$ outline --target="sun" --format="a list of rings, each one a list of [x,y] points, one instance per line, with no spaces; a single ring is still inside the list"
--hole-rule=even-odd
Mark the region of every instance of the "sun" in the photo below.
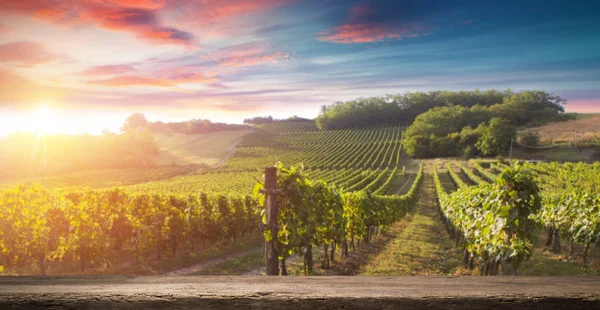
[[[41,134],[46,134],[50,133],[55,129],[55,125],[54,112],[51,108],[46,105],[40,105],[35,109],[33,117],[33,126],[34,130]]]

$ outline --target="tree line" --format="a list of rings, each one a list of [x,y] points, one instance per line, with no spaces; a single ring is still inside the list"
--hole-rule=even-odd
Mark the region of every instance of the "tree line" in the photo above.
[[[257,125],[278,122],[312,122],[313,120],[305,118],[300,117],[296,115],[291,116],[285,119],[276,119],[271,116],[260,117],[253,117],[244,119],[243,123],[246,124],[250,124]]]
[[[494,156],[502,154],[509,148],[512,140],[517,138],[517,127],[524,126],[531,126],[544,122],[565,118],[564,109],[565,99],[542,91],[525,91],[518,93],[508,93],[501,103],[487,106],[478,104],[470,107],[459,105],[442,106],[434,108],[417,116],[412,124],[406,129],[403,144],[408,155],[419,158],[463,156],[467,157],[480,156]],[[521,137],[521,141],[528,144],[537,143],[537,138],[530,133]]]
[[[166,122],[158,121],[154,122],[148,121],[144,115],[140,113],[136,113],[129,116],[125,121],[122,127],[123,132],[134,129],[138,130],[142,130],[146,129],[153,133],[159,133],[168,135],[177,133],[182,134],[197,134],[221,131],[240,130],[247,130],[249,126],[237,124],[214,123],[209,120],[201,119],[193,119],[181,122]]]

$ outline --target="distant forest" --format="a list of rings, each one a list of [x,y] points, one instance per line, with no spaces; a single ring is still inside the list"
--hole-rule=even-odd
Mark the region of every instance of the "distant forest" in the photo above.
[[[337,102],[332,105],[322,107],[321,113],[316,119],[317,126],[322,130],[398,124],[408,126],[404,135],[403,146],[408,154],[418,158],[463,156],[467,157],[480,156],[495,156],[503,153],[513,140],[519,138],[522,142],[537,143],[538,137],[531,135],[517,138],[517,126],[533,127],[550,122],[570,119],[570,115],[564,113],[565,99],[550,93],[535,90],[518,92],[493,90],[477,91],[447,91],[417,92],[382,97],[362,98],[346,102]]]
[[[474,91],[439,91],[407,93],[380,97],[361,98],[345,102],[338,102],[321,108],[321,113],[316,119],[317,126],[321,129],[337,129],[362,127],[380,124],[393,124],[410,125],[420,115],[434,108],[445,107],[486,107],[498,114],[498,116],[511,120],[517,125],[529,124],[538,125],[546,122],[560,119],[563,112],[566,100],[558,96],[542,91],[527,91],[519,92],[491,90],[482,91],[476,90]]]
[[[249,128],[247,125],[219,123],[214,123],[208,120],[196,119],[192,119],[188,121],[180,122],[161,122],[163,121],[149,122],[142,113],[134,113],[126,119],[122,128],[123,132],[133,129],[147,128],[150,132],[155,133],[167,134],[167,135],[176,133],[185,134],[197,134],[221,131],[238,130],[245,130]]]
[[[313,120],[312,119],[302,118],[295,115],[286,119],[275,119],[271,116],[261,117],[255,117],[244,119],[244,124],[252,124],[256,125],[269,123],[278,122],[313,122]]]

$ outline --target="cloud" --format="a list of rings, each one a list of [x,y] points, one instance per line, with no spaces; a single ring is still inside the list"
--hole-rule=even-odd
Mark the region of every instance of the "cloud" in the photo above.
[[[119,0],[62,1],[56,0],[21,0],[17,1],[0,1],[0,13],[16,13],[26,15],[30,17],[67,25],[95,24],[104,29],[115,31],[129,32],[142,39],[161,44],[174,44],[190,46],[193,38],[192,34],[175,28],[162,25],[159,19],[160,10],[165,6],[166,1],[140,0],[131,1]]]
[[[52,98],[60,95],[63,91],[57,87],[44,85],[14,73],[7,70],[0,70],[0,107],[18,108],[29,105],[35,100]]]
[[[390,18],[390,14],[399,9],[395,7],[385,8],[377,7],[377,8],[366,5],[357,5],[350,8],[345,22],[327,31],[318,32],[317,40],[324,42],[328,42],[340,44],[369,43],[390,40],[398,40],[406,37],[409,38],[420,36],[425,27],[421,26],[416,26],[415,22],[399,22],[400,18]]]
[[[276,64],[282,61],[289,61],[293,58],[289,53],[279,52],[271,52],[267,46],[259,43],[247,43],[243,44],[237,45],[223,49],[215,53],[208,53],[204,55],[204,57],[212,60],[218,62],[221,66],[238,68],[243,67],[255,66],[268,63]]]
[[[229,67],[241,67],[254,66],[266,63],[273,63],[275,64],[281,61],[286,61],[290,60],[290,56],[291,55],[279,52],[265,55],[260,55],[244,57],[233,57],[224,59],[221,61],[221,65]]]
[[[135,71],[136,69],[129,65],[103,65],[91,67],[81,73],[81,75],[90,76],[116,75]]]
[[[102,5],[125,7],[137,8],[152,9],[158,9],[162,8],[167,4],[168,0],[91,0],[91,2]]]
[[[112,78],[100,80],[92,80],[87,82],[90,84],[112,87],[121,87],[144,86],[167,87],[173,87],[184,84],[190,84],[194,83],[209,84],[216,82],[218,80],[213,76],[206,75],[199,73],[183,73],[166,78],[144,77],[140,76],[126,75],[117,76]]]
[[[263,12],[292,2],[292,0],[204,0],[195,2],[190,8],[191,17],[203,23],[216,23],[239,16],[249,14]]]
[[[159,43],[166,43],[186,45],[190,45],[193,38],[192,34],[175,28],[162,26],[159,21],[156,11],[137,8],[101,8],[87,11],[86,16],[98,23],[100,27],[110,30],[129,32],[133,33],[140,38]]]
[[[355,43],[366,43],[383,41],[387,39],[399,39],[403,36],[399,31],[391,29],[385,26],[364,24],[348,24],[336,27],[330,32],[321,32],[317,40],[327,42],[348,44]]]
[[[12,63],[23,66],[29,67],[56,61],[67,61],[72,59],[64,54],[55,54],[46,50],[42,44],[30,41],[22,41],[10,43],[0,45],[0,63]]]
[[[8,27],[1,23],[0,24],[0,35],[5,33],[8,32]]]

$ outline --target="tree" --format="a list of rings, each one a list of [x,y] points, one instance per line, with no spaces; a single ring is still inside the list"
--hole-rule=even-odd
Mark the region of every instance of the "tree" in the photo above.
[[[539,142],[539,138],[535,133],[528,131],[525,132],[518,135],[517,141],[521,144],[524,144],[530,146],[537,146]]]
[[[148,126],[148,122],[144,115],[140,113],[135,113],[131,115],[125,120],[125,121],[121,130],[125,132],[131,130],[131,129],[144,128]]]
[[[499,155],[508,148],[511,142],[516,136],[516,128],[511,124],[509,120],[497,117],[491,119],[487,125],[483,123],[478,126],[477,130],[481,135],[475,146],[484,155],[493,155],[491,156]]]

